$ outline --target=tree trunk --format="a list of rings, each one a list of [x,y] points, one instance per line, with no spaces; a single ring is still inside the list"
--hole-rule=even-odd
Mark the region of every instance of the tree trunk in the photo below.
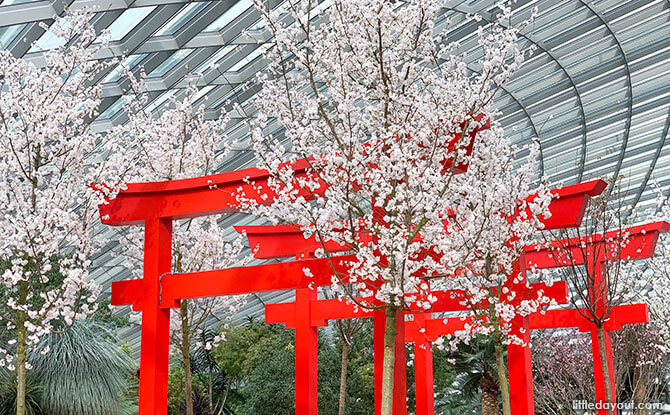
[[[225,407],[225,405],[229,391],[230,386],[227,386],[225,391],[224,391],[219,407],[218,405],[219,411],[218,409],[217,415],[222,415]]]
[[[648,402],[648,390],[650,386],[647,383],[647,378],[639,364],[636,364],[634,368],[633,381],[633,391],[634,415],[651,415],[650,409],[645,406]]]
[[[19,312],[17,322],[18,320],[17,336],[16,363],[16,415],[26,415],[26,409],[25,404],[26,400],[26,358],[27,354],[26,335],[26,330],[24,325],[25,317],[24,312]]]
[[[603,375],[603,379],[606,396],[605,401],[608,405],[607,406],[607,413],[608,415],[613,413],[612,408],[612,393],[609,368],[607,360],[607,356],[605,346],[605,336],[604,329],[601,325],[596,329],[598,341],[599,349],[599,354],[601,370]]]
[[[496,325],[494,329],[493,338],[495,351],[498,381],[502,397],[503,415],[511,415],[510,395],[507,374],[507,369],[504,354],[504,347],[502,339],[502,334],[499,327]]]
[[[395,353],[395,338],[397,333],[396,328],[396,310],[387,305],[385,313],[386,317],[384,340],[384,348],[383,365],[381,403],[381,415],[393,415],[393,391],[394,375]]]
[[[27,337],[25,325],[27,316],[23,310],[17,313],[17,325],[16,374],[16,415],[26,415],[26,371],[27,349]],[[28,287],[26,280],[19,283],[19,304],[24,305],[27,303]]]
[[[339,403],[339,408],[338,415],[344,415],[345,411],[346,385],[347,387],[347,373],[349,348],[349,344],[347,339],[343,339],[342,353],[341,362],[341,376],[340,380]]]
[[[188,315],[187,300],[182,300],[180,309],[181,323],[181,347],[185,378],[185,393],[186,415],[194,415],[193,401],[192,378],[190,357],[189,336],[190,330],[188,322]]]
[[[213,394],[213,386],[212,373],[211,366],[209,370],[208,387],[208,399],[209,411],[210,415],[214,415]]]
[[[495,380],[486,370],[482,375],[480,382],[481,396],[481,415],[499,415],[499,389]]]

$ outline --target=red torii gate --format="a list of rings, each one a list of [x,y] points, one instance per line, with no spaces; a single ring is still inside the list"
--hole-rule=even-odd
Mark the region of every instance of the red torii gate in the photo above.
[[[117,305],[131,304],[134,311],[142,311],[140,367],[139,415],[165,414],[167,410],[167,387],[169,356],[169,308],[179,307],[179,299],[192,297],[183,295],[199,275],[187,275],[170,280],[172,243],[172,220],[216,214],[237,212],[241,208],[236,196],[243,192],[249,197],[261,198],[258,186],[268,189],[269,172],[254,168],[196,178],[152,183],[131,183],[113,199],[100,207],[101,223],[114,226],[140,224],[145,225],[145,242],[143,279],[113,282],[111,304]],[[228,278],[222,277],[219,282],[227,283],[230,289],[226,291],[219,284],[218,293],[206,289],[195,295],[200,297],[279,289],[292,289],[304,287],[308,283],[301,270],[288,263],[261,267],[236,268],[225,271]],[[295,174],[306,174],[307,161],[294,164]],[[321,266],[325,276],[331,265],[321,260],[312,265],[317,269]],[[239,287],[235,280],[248,282],[245,288]]]
[[[247,198],[255,198],[269,203],[274,197],[267,185],[269,174],[263,170],[253,168],[196,178],[153,183],[131,183],[113,199],[100,207],[101,220],[105,224],[118,226],[144,223],[145,229],[144,273],[142,279],[114,282],[112,286],[112,305],[131,304],[134,310],[142,311],[142,347],[140,361],[140,390],[139,415],[166,413],[167,404],[167,382],[169,351],[169,308],[178,307],[180,299],[221,295],[229,295],[270,290],[306,288],[311,283],[328,286],[332,272],[331,264],[326,259],[313,259],[303,261],[182,274],[171,274],[172,220],[239,211],[240,205],[237,196],[243,192]],[[571,216],[581,218],[589,196],[600,193],[604,187],[603,181],[595,181],[558,190],[562,197],[551,204],[562,208],[553,209],[550,221]],[[351,255],[336,258],[334,265],[338,272],[346,272],[346,261],[354,260]],[[291,166],[298,174],[307,174],[307,162],[300,161]],[[302,270],[306,265],[320,277],[307,278]],[[245,281],[245,286],[240,286],[240,281]],[[259,188],[265,189],[260,195]]]
[[[586,265],[595,276],[594,289],[598,291],[591,293],[596,299],[596,303],[600,302],[604,305],[596,312],[605,313],[607,299],[607,283],[602,271],[602,263],[609,261],[633,260],[653,257],[660,234],[670,231],[670,224],[666,222],[655,222],[625,229],[611,231],[601,235],[592,235],[577,239],[554,241],[547,246],[540,249],[531,249],[526,255],[527,262],[548,268],[562,267],[571,262],[575,265]],[[607,402],[607,397],[602,366],[597,363],[600,349],[595,325],[584,317],[587,313],[571,310],[552,310],[536,322],[537,328],[543,328],[547,325],[552,324],[562,327],[577,327],[581,331],[591,332],[596,400],[600,402]],[[645,303],[636,305],[618,306],[612,307],[609,320],[605,322],[605,350],[612,394],[609,398],[610,402],[616,402],[616,390],[614,380],[614,367],[610,331],[621,330],[621,324],[648,323],[648,315]],[[614,252],[604,249],[606,245],[613,245],[617,247]],[[600,409],[598,414],[607,414],[606,410]],[[584,252],[591,257],[584,259]]]
[[[591,333],[592,341],[592,354],[594,361],[594,368],[596,399],[604,403],[606,396],[602,370],[598,362],[600,350],[594,324],[585,318],[579,309],[546,310],[545,314],[534,313],[529,316],[529,329],[570,328],[577,328],[581,331]],[[617,260],[631,260],[649,258],[653,256],[659,235],[670,230],[670,224],[662,221],[633,227],[623,230],[627,236],[626,245],[618,254],[619,258],[600,256],[598,262]],[[426,347],[419,350],[415,349],[415,355],[419,352],[421,361],[432,361],[432,352],[429,344],[439,337],[462,329],[465,322],[460,318],[438,319],[429,319],[422,315],[417,322],[406,330],[407,340],[422,341]],[[609,332],[620,330],[622,325],[648,322],[647,304],[627,304],[612,307],[610,317],[604,324],[606,336],[606,349],[609,371],[613,374],[614,366],[610,335]],[[540,268],[552,268],[564,266],[550,247],[539,249],[529,247],[526,252],[526,258],[529,264],[533,264]],[[588,245],[600,244],[617,235],[621,231],[611,231],[603,237],[586,236],[579,240],[563,241],[551,245],[576,248],[582,243],[592,238]],[[432,366],[425,368],[426,379],[424,383],[433,385]],[[613,395],[611,401],[615,402],[615,392],[614,375],[610,376]],[[426,400],[433,400],[432,389],[424,395]],[[607,410],[601,409],[598,414],[606,414]],[[583,265],[583,258],[575,264]],[[510,367],[510,378],[514,376]],[[417,415],[421,414],[417,407]]]

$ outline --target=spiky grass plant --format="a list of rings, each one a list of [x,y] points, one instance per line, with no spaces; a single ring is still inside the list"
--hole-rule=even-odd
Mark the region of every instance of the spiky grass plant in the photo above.
[[[14,372],[10,371],[3,367],[0,370],[0,415],[12,415],[16,414],[16,399],[17,393],[16,386],[17,386]],[[29,372],[26,381],[26,388],[25,403],[26,415],[43,415],[44,413],[40,406],[41,388],[33,374]]]
[[[35,379],[39,381],[40,391],[40,405],[43,411],[52,415],[104,415],[119,414],[124,409],[128,394],[129,380],[136,369],[135,362],[116,344],[113,334],[104,326],[97,322],[84,320],[75,323],[69,330],[59,333],[52,333],[44,338],[29,359]]]

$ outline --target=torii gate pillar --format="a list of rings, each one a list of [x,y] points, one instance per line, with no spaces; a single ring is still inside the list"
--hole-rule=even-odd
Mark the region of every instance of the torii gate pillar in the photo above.
[[[318,327],[312,324],[311,302],[317,299],[316,290],[304,289],[297,289],[296,293],[295,310],[295,356],[300,356],[300,359],[295,359],[295,396],[296,414],[307,415],[318,415],[318,337],[317,333]]]
[[[155,219],[145,220],[144,280],[143,287],[144,291],[142,301],[134,308],[141,308],[142,313],[139,394],[139,415],[151,415],[164,413],[167,407],[168,387],[170,308],[160,308],[160,282],[161,276],[171,271],[172,223],[171,219]]]
[[[430,414],[434,414],[434,388],[433,363],[432,342],[425,336],[415,336],[414,341],[414,361],[415,379],[416,415]],[[419,327],[425,327],[427,318],[430,319],[431,313],[415,313],[414,320]]]
[[[531,415],[535,414],[530,341],[530,328],[529,317],[518,315],[511,320],[510,334],[523,342],[523,345],[510,343],[507,348],[508,371],[510,402],[512,413],[520,415]],[[515,293],[521,292],[525,287],[526,282],[525,267],[525,256],[523,252],[515,262],[513,271],[508,281],[511,287],[510,292]],[[510,302],[518,304],[521,298],[514,298]]]

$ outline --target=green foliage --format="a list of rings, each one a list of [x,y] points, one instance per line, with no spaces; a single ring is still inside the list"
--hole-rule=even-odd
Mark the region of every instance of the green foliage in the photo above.
[[[128,316],[124,315],[120,316],[113,314],[112,310],[110,307],[110,299],[104,299],[98,303],[98,307],[90,318],[94,320],[103,324],[111,329],[118,329],[128,327],[130,326],[130,322]]]
[[[185,400],[185,378],[183,365],[179,364],[171,364],[168,380],[168,415],[178,415],[182,413]],[[194,379],[194,388],[196,385],[197,379]]]
[[[32,350],[28,357],[31,367],[27,376],[27,400],[26,404],[29,415],[128,415],[137,413],[136,398],[137,384],[134,376],[137,366],[129,354],[117,345],[114,337],[107,327],[92,320],[76,321],[67,331],[49,334],[43,338],[37,347]],[[0,415],[15,413],[16,382],[14,372],[3,369],[0,372]]]
[[[30,372],[39,382],[41,391],[40,402],[44,410],[53,415],[67,414],[92,415],[118,414],[121,409],[121,402],[129,390],[128,378],[132,376],[136,368],[135,362],[116,345],[114,337],[106,327],[90,320],[78,321],[68,330],[62,333],[53,333],[45,337],[29,357],[32,368]]]
[[[248,375],[252,367],[250,358],[253,347],[257,346],[261,339],[275,336],[281,330],[281,326],[272,326],[250,319],[246,325],[238,326],[233,326],[225,331],[225,341],[213,350],[213,355],[223,370],[233,382],[238,382]]]
[[[191,353],[191,358],[194,413],[200,415],[209,415],[209,388],[211,379],[212,391],[212,404],[214,413],[228,415],[233,414],[227,398],[231,395],[229,379],[215,358],[211,350],[201,347]],[[168,386],[168,415],[180,415],[185,413],[185,379],[184,366],[180,363],[181,353],[173,356],[173,362],[179,362],[171,367]],[[200,340],[203,344],[213,341],[216,334],[213,330],[204,330],[200,335]]]
[[[365,415],[374,413],[374,370],[372,324],[370,319],[366,319],[364,326],[352,336],[350,343],[345,409],[345,415]],[[331,408],[324,409],[324,413],[336,415],[338,407],[339,383],[341,366],[342,340],[338,336],[335,343],[331,348],[334,352],[336,363],[332,368],[323,365],[321,357],[319,361],[320,374],[319,383],[323,377],[338,382],[333,394],[335,401]]]
[[[204,403],[206,408],[209,410],[211,398],[212,411],[218,414],[220,409],[226,413],[232,412],[227,404],[227,400],[231,385],[227,375],[216,359],[212,350],[205,347],[200,347],[191,354],[191,366],[194,376],[198,378],[205,387],[204,391],[196,389],[196,394],[194,401],[200,404]],[[217,333],[209,328],[201,332],[199,336],[201,344],[214,344]]]
[[[0,371],[0,415],[16,415],[16,384],[14,372],[3,368]],[[33,373],[29,371],[27,376],[26,385],[26,400],[25,404],[26,410],[26,415],[47,415],[42,410],[40,406],[40,402],[42,391]]]
[[[242,415],[289,414],[294,412],[294,359],[293,332],[276,326],[270,329],[269,336],[261,337],[256,344],[251,346],[243,364],[247,375],[243,387],[239,390],[244,403],[235,409],[235,414]]]
[[[488,376],[492,380],[496,380],[495,350],[492,340],[487,337],[480,336],[473,339],[468,343],[460,343],[456,350],[443,350],[433,347],[435,404],[435,415],[465,415],[481,413],[481,382],[484,375]]]

